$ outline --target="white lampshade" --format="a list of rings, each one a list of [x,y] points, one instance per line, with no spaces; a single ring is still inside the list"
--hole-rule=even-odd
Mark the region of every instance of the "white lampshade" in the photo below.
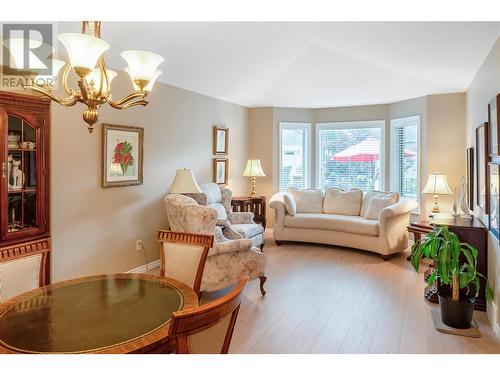
[[[434,173],[429,175],[427,183],[422,193],[428,194],[441,195],[449,195],[453,194],[453,193],[447,183],[446,176],[438,173]]]
[[[201,193],[202,191],[196,181],[193,173],[191,169],[180,169],[176,171],[176,175],[170,189],[169,193],[180,193],[178,194],[187,193]]]
[[[96,92],[100,90],[100,77],[101,69],[99,68],[94,68],[91,73],[88,74],[85,78],[85,79],[89,85],[90,85],[93,80],[93,86]],[[109,83],[117,76],[117,72],[107,69],[107,73],[109,81]],[[103,76],[103,80],[104,88],[106,85],[104,81],[104,78]],[[104,92],[102,93],[105,95],[108,93]]]
[[[58,36],[59,40],[61,41],[65,48],[69,57],[70,63],[75,70],[78,68],[82,68],[90,71],[95,67],[99,58],[105,51],[109,49],[109,44],[100,38],[78,33],[63,33]]]
[[[154,79],[157,74],[157,69],[160,64],[164,61],[163,57],[155,53],[145,51],[131,50],[127,50],[122,52],[121,51],[121,55],[128,65],[128,71],[133,81],[146,81],[148,82]]]
[[[151,92],[154,84],[156,80],[162,72],[160,70],[156,70],[154,75],[151,80],[150,79],[146,86],[141,89],[134,80],[130,73],[130,71],[128,67],[124,68],[124,69],[129,75],[132,80],[133,86],[134,86],[134,90],[138,91]]]
[[[60,70],[63,68],[66,63],[64,61],[56,59],[52,59],[52,74],[48,75],[37,75],[34,80],[34,83],[39,86],[49,86],[53,85],[54,82],[58,75]]]
[[[259,177],[265,176],[265,174],[262,169],[260,162],[260,159],[251,159],[247,161],[247,164],[245,169],[243,173],[243,176]]]

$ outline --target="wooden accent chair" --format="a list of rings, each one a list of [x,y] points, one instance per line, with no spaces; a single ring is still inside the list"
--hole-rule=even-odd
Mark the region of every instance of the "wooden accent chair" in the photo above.
[[[196,308],[188,309],[174,312],[170,323],[169,336],[175,340],[177,354],[227,354],[228,352],[240,306],[243,298],[243,294],[249,278],[244,276],[239,282],[228,294],[216,300]]]
[[[164,230],[159,230],[157,239],[160,243],[160,275],[180,280],[192,288],[199,297],[200,295],[200,288],[205,265],[209,250],[213,247],[214,237],[213,235],[191,233],[176,232]]]
[[[46,285],[49,281],[49,263],[50,239],[43,239],[26,243],[8,246],[0,248],[0,303],[25,292]]]

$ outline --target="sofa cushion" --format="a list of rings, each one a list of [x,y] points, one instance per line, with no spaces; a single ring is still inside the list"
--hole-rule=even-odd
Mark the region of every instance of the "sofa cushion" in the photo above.
[[[287,193],[292,196],[296,203],[298,213],[323,213],[323,194],[322,190],[318,189],[302,189],[288,188]]]
[[[398,202],[400,197],[399,192],[389,192],[373,191],[369,191],[364,194],[362,201],[360,213],[360,216],[364,217],[368,208],[369,202],[372,197],[376,197],[391,198],[393,199],[393,203],[397,203]]]
[[[396,203],[392,197],[372,197],[369,202],[368,207],[365,214],[365,219],[375,220],[379,219],[380,212],[385,208],[390,206]]]
[[[339,214],[346,215],[359,216],[360,212],[363,194],[362,190],[356,189],[349,191],[344,191],[340,189],[335,188],[325,189],[325,194],[323,202],[323,212],[331,214]]]
[[[296,214],[297,210],[297,206],[295,201],[292,195],[287,193],[286,193],[284,194],[283,195],[283,202],[285,206],[286,210],[289,215],[293,216]]]
[[[285,227],[297,228],[316,229],[331,230],[343,232],[374,236],[378,236],[379,232],[379,221],[369,220],[359,216],[353,216],[334,214],[297,213],[295,216],[285,215],[284,224]]]
[[[221,220],[227,220],[228,218],[226,210],[224,206],[220,203],[208,203],[206,206],[216,210],[218,215],[218,219]]]
[[[222,195],[220,187],[215,183],[204,183],[200,185],[200,188],[205,194],[207,198],[207,204],[214,203],[218,203],[222,202]]]
[[[232,229],[240,234],[245,238],[251,238],[255,236],[263,233],[263,229],[262,225],[256,224],[233,224],[232,223],[231,228]]]

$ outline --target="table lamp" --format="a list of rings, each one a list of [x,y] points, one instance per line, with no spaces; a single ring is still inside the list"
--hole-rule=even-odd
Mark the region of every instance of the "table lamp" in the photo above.
[[[260,162],[260,159],[248,159],[246,167],[243,173],[243,177],[244,176],[252,177],[252,188],[251,197],[255,197],[256,195],[255,187],[256,185],[256,177],[260,177],[265,176],[265,174],[262,169]]]
[[[422,193],[427,194],[434,194],[434,202],[432,210],[432,213],[439,213],[440,211],[438,204],[438,195],[451,195],[453,194],[450,188],[447,183],[446,177],[447,176],[439,173],[434,173],[429,175],[427,183]]]
[[[190,193],[201,193],[202,191],[196,181],[193,173],[191,169],[180,169],[176,171],[176,175],[172,184],[169,191],[171,193],[185,194]]]

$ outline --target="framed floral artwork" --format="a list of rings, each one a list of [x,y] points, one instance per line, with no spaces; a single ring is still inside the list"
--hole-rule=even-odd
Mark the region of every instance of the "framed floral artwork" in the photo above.
[[[498,240],[500,237],[500,202],[499,183],[500,179],[499,170],[499,165],[491,163],[490,162],[488,166],[489,178],[489,197],[490,201],[489,206],[489,229],[494,235]]]
[[[229,131],[230,129],[217,126],[214,126],[213,143],[213,153],[216,155],[227,155],[228,153]]]
[[[486,215],[488,212],[488,187],[487,179],[488,177],[487,172],[489,160],[488,143],[488,123],[484,123],[476,129],[476,203]]]
[[[218,184],[222,185],[226,185],[228,181],[228,163],[229,163],[228,159],[220,158],[216,158],[214,159],[213,160],[213,181]]]
[[[492,158],[498,164],[500,160],[499,151],[499,145],[500,133],[498,128],[500,120],[500,112],[497,110],[500,105],[500,94],[499,94],[489,102],[488,107],[489,138],[489,154]]]
[[[144,129],[139,127],[135,127],[110,124],[103,124],[102,129],[102,188],[123,186],[138,185],[143,183],[143,151]]]
[[[468,186],[467,197],[468,207],[472,212],[474,208],[474,148],[470,146],[467,150],[467,158],[466,156],[467,163],[466,167],[467,167],[466,173]]]

